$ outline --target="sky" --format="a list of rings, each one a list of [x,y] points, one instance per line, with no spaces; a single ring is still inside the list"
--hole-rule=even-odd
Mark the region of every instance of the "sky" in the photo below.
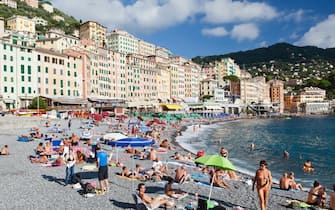
[[[95,21],[105,26],[109,32],[115,29],[123,29],[137,37],[158,46],[168,48],[173,54],[189,58],[200,56],[217,55],[269,46],[279,42],[285,42],[299,46],[309,45],[324,48],[335,48],[335,0],[251,0],[247,1],[233,0],[51,0],[53,6],[81,21]]]

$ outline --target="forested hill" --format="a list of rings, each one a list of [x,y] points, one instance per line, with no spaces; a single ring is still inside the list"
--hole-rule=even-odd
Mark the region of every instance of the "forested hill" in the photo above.
[[[215,61],[216,60],[220,60],[227,57],[233,58],[237,64],[242,65],[251,66],[258,63],[266,63],[276,61],[293,63],[298,62],[307,62],[313,59],[320,59],[329,61],[335,64],[335,48],[324,49],[311,46],[300,47],[296,46],[286,43],[278,43],[265,48],[259,48],[252,50],[235,52],[222,55],[198,56],[192,59],[195,62],[199,64],[203,64]]]
[[[29,18],[40,17],[49,22],[47,26],[37,25],[36,26],[36,32],[39,34],[43,34],[48,30],[52,28],[57,28],[62,30],[67,34],[72,34],[74,30],[75,29],[79,29],[80,23],[80,22],[76,20],[73,16],[70,16],[55,8],[53,13],[50,13],[45,10],[41,7],[41,3],[50,3],[46,1],[40,1],[39,4],[39,8],[33,8],[29,6],[24,2],[19,1],[21,0],[16,0],[17,4],[17,9],[6,6],[8,5],[0,4],[0,17],[7,18],[8,18],[15,15],[25,16]],[[64,18],[64,21],[57,21],[52,18],[52,17],[56,15],[60,16]]]
[[[264,76],[267,80],[274,79],[280,79],[284,81],[288,81],[292,79],[299,80],[301,85],[294,85],[290,88],[293,90],[298,90],[306,86],[316,86],[326,90],[328,98],[335,98],[335,48],[324,49],[310,46],[300,47],[285,43],[279,43],[268,47],[245,51],[236,52],[223,55],[217,55],[200,57],[200,56],[193,58],[192,60],[200,65],[207,64],[214,61],[219,61],[223,58],[229,57],[235,60],[235,61],[240,67],[242,69],[246,70],[254,76]]]

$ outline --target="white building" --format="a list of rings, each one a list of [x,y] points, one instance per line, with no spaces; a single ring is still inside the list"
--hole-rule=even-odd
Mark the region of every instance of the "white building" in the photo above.
[[[48,21],[47,21],[40,17],[35,17],[31,19],[35,22],[35,25],[39,25],[46,26],[48,25]]]
[[[113,51],[120,52],[126,54],[138,54],[139,50],[139,45],[138,38],[123,30],[116,29],[107,35],[107,48]]]
[[[0,99],[0,105],[4,109],[9,110],[7,109],[22,108],[27,107],[31,101],[37,94],[37,69],[36,54],[33,47],[33,42],[31,42],[23,36],[12,35],[10,38],[3,39],[5,38],[0,39],[0,76],[1,80],[0,85],[0,94],[2,99]]]
[[[41,5],[43,9],[50,13],[53,13],[54,11],[54,9],[52,5],[48,3],[42,3]]]
[[[52,15],[52,19],[58,21],[59,22],[60,21],[64,21],[64,17],[58,15],[54,15],[53,17]]]
[[[5,31],[4,22],[5,21],[4,18],[0,17],[0,38],[4,36]]]
[[[16,10],[17,6],[17,2],[14,0],[0,0],[0,4],[3,4],[9,6],[7,7],[15,8]]]

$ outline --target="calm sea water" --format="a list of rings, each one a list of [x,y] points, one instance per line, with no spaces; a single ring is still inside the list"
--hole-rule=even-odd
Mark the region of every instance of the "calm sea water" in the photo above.
[[[185,148],[193,152],[203,149],[208,154],[217,154],[221,145],[229,150],[229,158],[240,171],[248,174],[253,175],[258,167],[259,160],[266,159],[275,181],[279,180],[283,172],[287,172],[294,171],[297,182],[302,183],[305,188],[310,188],[314,180],[318,180],[323,185],[327,186],[328,190],[332,189],[332,185],[335,181],[335,116],[317,116],[312,117],[285,119],[269,119],[241,120],[230,122],[225,122],[212,125],[203,125],[198,132],[193,132],[193,127],[189,127],[182,136],[177,138],[177,142]],[[311,160],[314,167],[315,171],[311,173],[305,173],[302,169],[302,165],[307,159]],[[283,158],[283,150],[287,150],[290,154],[289,160]],[[255,143],[255,150],[250,152],[250,143]]]

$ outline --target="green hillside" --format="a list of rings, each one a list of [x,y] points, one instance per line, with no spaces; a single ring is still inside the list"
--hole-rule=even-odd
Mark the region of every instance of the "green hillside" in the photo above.
[[[48,21],[48,25],[44,27],[44,26],[37,25],[36,28],[36,32],[39,34],[43,34],[48,30],[51,28],[57,28],[63,30],[67,34],[72,34],[74,30],[79,28],[80,24],[75,18],[66,14],[55,8],[54,9],[54,13],[51,14],[43,9],[40,5],[38,9],[29,6],[24,2],[17,0],[17,9],[8,7],[9,6],[4,5],[0,5],[0,16],[6,18],[8,18],[14,15],[17,15],[26,16],[30,18],[36,17],[40,17],[47,21]],[[52,19],[53,15],[58,15],[64,17],[64,21],[59,21],[59,22]]]
[[[269,79],[280,79],[284,81],[288,81],[292,79],[302,80],[302,85],[297,86],[287,87],[292,90],[298,90],[306,86],[316,86],[327,90],[328,98],[335,98],[335,48],[324,49],[310,46],[300,47],[285,43],[279,43],[268,47],[245,51],[236,52],[222,55],[215,55],[202,57],[198,56],[192,59],[195,62],[201,65],[220,60],[227,57],[233,58],[235,61],[241,68],[246,70],[254,76],[263,76]]]

